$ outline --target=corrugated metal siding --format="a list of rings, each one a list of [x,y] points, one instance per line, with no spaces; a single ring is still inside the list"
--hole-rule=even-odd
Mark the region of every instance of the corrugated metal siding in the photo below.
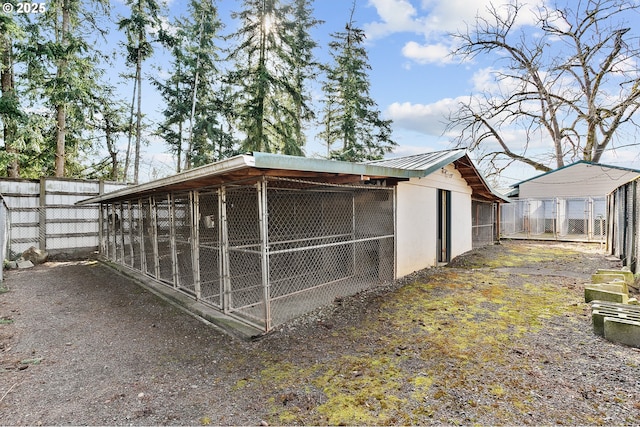
[[[598,165],[583,163],[577,163],[563,169],[534,178],[526,182],[521,183],[519,197],[521,199],[560,197],[576,197],[605,196],[619,186],[639,176],[637,172]]]
[[[397,158],[392,158],[367,162],[366,164],[409,170],[426,170],[443,161],[455,156],[460,153],[464,153],[466,150],[461,149],[459,150],[451,150],[425,153],[416,155]]]

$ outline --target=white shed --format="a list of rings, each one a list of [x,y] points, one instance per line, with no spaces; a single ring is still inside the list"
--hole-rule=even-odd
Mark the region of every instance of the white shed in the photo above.
[[[640,170],[583,161],[574,163],[517,183],[513,187],[518,190],[517,197],[521,199],[539,199],[557,197],[604,197],[616,188],[640,175]]]
[[[606,238],[606,195],[624,183],[640,175],[640,170],[583,161],[579,162],[536,176],[513,185],[513,190],[508,194],[512,201],[501,213],[501,226],[502,236],[512,238],[570,240],[603,242]]]

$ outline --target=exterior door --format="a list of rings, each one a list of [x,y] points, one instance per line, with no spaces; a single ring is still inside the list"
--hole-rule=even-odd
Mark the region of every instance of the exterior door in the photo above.
[[[440,263],[447,263],[450,261],[451,251],[451,192],[447,190],[439,190],[437,192],[437,208],[438,212],[437,225],[437,261]]]

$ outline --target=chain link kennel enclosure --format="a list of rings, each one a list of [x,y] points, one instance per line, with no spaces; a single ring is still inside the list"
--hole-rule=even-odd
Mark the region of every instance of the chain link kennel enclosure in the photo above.
[[[168,193],[103,204],[101,211],[101,252],[109,260],[141,272],[161,283],[265,332],[283,323],[344,296],[393,280],[395,239],[394,220],[394,188],[375,185],[343,185],[285,178],[262,177],[257,181],[243,181],[190,191]]]

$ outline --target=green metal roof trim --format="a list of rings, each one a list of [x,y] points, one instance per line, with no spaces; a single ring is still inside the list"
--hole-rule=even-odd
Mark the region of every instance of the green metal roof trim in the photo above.
[[[193,169],[174,175],[80,201],[76,204],[87,204],[107,201],[141,193],[159,190],[164,187],[199,179],[223,175],[227,173],[251,168],[275,170],[279,169],[296,171],[384,177],[406,179],[424,177],[453,162],[467,155],[466,149],[451,150],[434,152],[411,156],[374,161],[363,163],[357,163],[257,152],[237,156]]]
[[[632,172],[640,174],[640,170],[624,167],[610,165],[593,162],[582,160],[576,162],[535,176],[511,185],[512,188],[515,188],[522,184],[542,177],[565,169],[579,164],[584,164],[606,168],[614,169]]]
[[[275,169],[282,169],[303,171],[360,175],[367,175],[386,176],[396,178],[424,177],[466,155],[466,149],[451,150],[435,152],[406,157],[386,159],[360,163],[310,158],[258,152],[252,153],[255,160],[254,166],[258,168]],[[419,158],[424,159],[418,164],[409,159]],[[431,156],[430,161],[425,159]]]
[[[367,175],[384,176],[398,178],[409,178],[418,176],[412,171],[396,168],[380,166],[374,166],[362,163],[356,163],[341,161],[322,159],[258,152],[253,153],[254,162],[253,166],[262,169],[280,169],[309,172],[330,173],[354,175]]]
[[[274,154],[258,152],[236,156],[170,176],[87,199],[77,202],[78,205],[96,203],[154,190],[192,180],[223,175],[230,172],[251,168],[266,169],[282,169],[311,172],[345,174],[366,176],[370,175],[409,179],[408,178],[421,176],[414,171],[357,163]]]
[[[196,168],[167,177],[112,192],[107,193],[87,199],[76,202],[77,205],[81,205],[97,203],[156,189],[178,183],[209,176],[213,176],[241,169],[247,168],[252,166],[253,158],[247,155],[240,155],[227,159]]]

